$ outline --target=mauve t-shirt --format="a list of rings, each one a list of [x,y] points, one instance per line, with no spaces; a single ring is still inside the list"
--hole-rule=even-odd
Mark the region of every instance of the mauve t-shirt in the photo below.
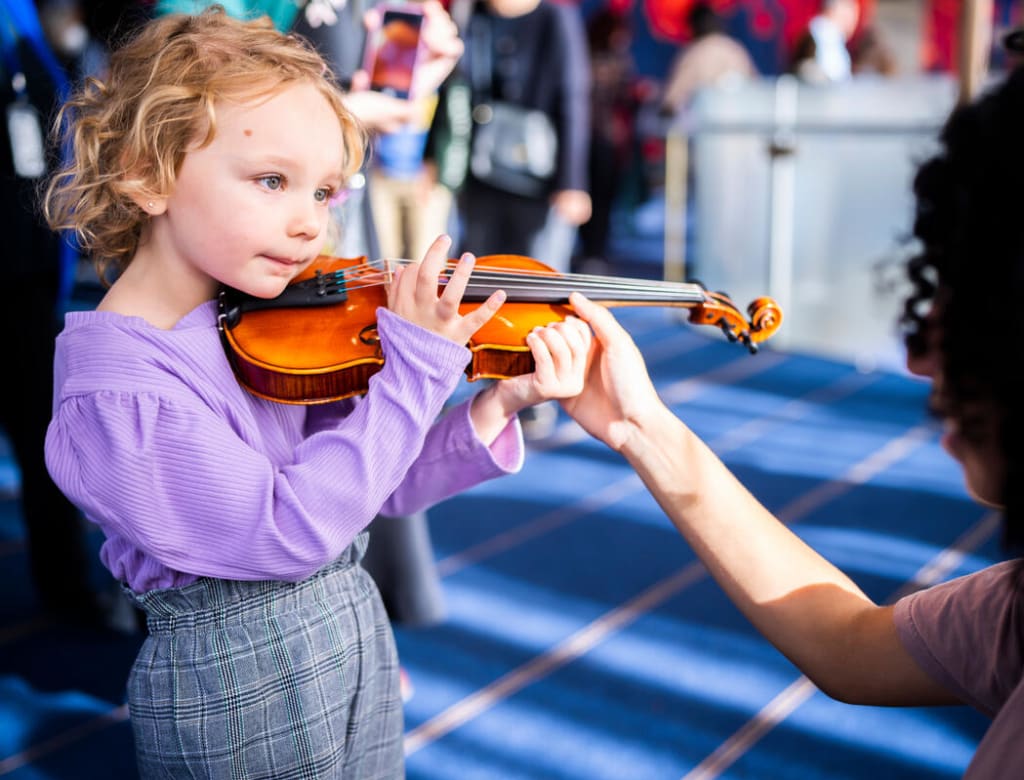
[[[1024,620],[1022,560],[1014,560],[998,564],[978,572],[910,595],[897,602],[894,616],[899,637],[916,662],[934,679],[964,701],[993,719],[963,778],[978,780],[1018,780],[1024,776]]]

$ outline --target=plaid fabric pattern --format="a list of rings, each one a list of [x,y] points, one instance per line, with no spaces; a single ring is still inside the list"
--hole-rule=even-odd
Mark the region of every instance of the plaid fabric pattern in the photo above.
[[[376,587],[358,562],[367,544],[363,533],[340,559],[303,582],[248,582],[202,579],[187,586],[132,595],[147,613],[149,632],[129,676],[128,698],[141,778],[200,778],[241,780],[326,779],[393,780],[404,776],[402,711],[399,691],[397,655],[390,626]]]

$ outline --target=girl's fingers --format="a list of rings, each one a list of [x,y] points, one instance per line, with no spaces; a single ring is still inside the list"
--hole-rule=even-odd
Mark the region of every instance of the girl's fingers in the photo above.
[[[471,336],[492,319],[506,299],[506,293],[502,290],[497,290],[482,304],[467,314],[462,316],[459,322],[464,337],[462,343],[468,342]]]
[[[564,327],[564,323],[559,323],[544,328],[538,332],[552,358],[555,373],[559,374],[572,366],[573,356],[566,332],[568,329]]]
[[[557,375],[554,359],[547,340],[540,328],[527,335],[526,341],[531,350],[535,366],[534,371],[535,383],[541,387],[546,387],[556,381]]]
[[[569,316],[566,320],[563,332],[570,348],[574,362],[584,360],[589,353],[591,338],[590,327],[577,317]]]
[[[393,308],[398,291],[402,274],[405,269],[400,265],[395,265],[390,269],[391,275],[390,283],[386,287],[386,296],[389,308]]]
[[[464,253],[456,265],[441,295],[441,300],[445,305],[444,310],[456,310],[463,297],[469,283],[475,263],[475,257],[469,253]]]
[[[413,301],[419,273],[420,263],[411,263],[397,269],[391,286],[392,290],[392,297],[395,302],[408,306]]]
[[[425,302],[438,300],[438,289],[440,277],[448,262],[448,252],[452,243],[450,237],[443,235],[436,239],[427,251],[420,268],[416,286],[417,298]]]

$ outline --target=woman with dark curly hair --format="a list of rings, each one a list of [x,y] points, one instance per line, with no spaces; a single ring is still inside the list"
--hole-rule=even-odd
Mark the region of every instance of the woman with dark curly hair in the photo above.
[[[1024,567],[1015,559],[903,598],[894,605],[877,606],[853,582],[772,516],[736,479],[706,446],[661,403],[645,372],[640,352],[607,310],[574,293],[575,311],[592,325],[599,343],[583,393],[562,404],[587,431],[624,455],[728,595],[761,632],[827,694],[847,702],[881,705],[969,704],[994,718],[964,777],[1019,779],[1024,761]],[[1024,173],[1024,71],[1018,71],[990,95],[955,112],[941,136],[942,150],[922,167],[915,181],[917,209],[914,231],[922,250],[908,265],[913,288],[903,316],[911,370],[932,377],[931,407],[945,423],[944,446],[961,465],[971,494],[980,502],[1003,508],[1006,550],[1019,550],[1022,535],[1023,384],[1019,367],[1024,361],[1024,344],[1016,338],[1019,305],[1024,299],[1024,222],[1018,185]]]

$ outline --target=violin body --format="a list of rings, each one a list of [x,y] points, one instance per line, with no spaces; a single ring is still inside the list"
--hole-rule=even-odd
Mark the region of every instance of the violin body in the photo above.
[[[280,297],[266,302],[228,289],[221,293],[219,326],[229,359],[242,385],[255,395],[279,402],[299,404],[325,403],[366,393],[371,377],[385,364],[376,325],[376,309],[387,305],[386,286],[391,277],[388,269],[366,263],[366,258],[321,258],[292,282]],[[722,293],[709,294],[697,285],[642,282],[644,289],[653,286],[655,291],[629,292],[630,280],[564,275],[531,258],[509,255],[478,257],[459,311],[464,314],[478,306],[497,288],[505,289],[509,296],[495,316],[476,332],[468,345],[472,356],[466,370],[468,379],[505,378],[533,371],[533,357],[524,339],[534,328],[563,320],[573,313],[567,295],[575,288],[604,305],[671,305],[691,307],[690,321],[720,326],[732,340],[743,340],[751,349],[778,329],[782,314],[770,299],[759,299],[750,307],[754,322],[748,324]]]

